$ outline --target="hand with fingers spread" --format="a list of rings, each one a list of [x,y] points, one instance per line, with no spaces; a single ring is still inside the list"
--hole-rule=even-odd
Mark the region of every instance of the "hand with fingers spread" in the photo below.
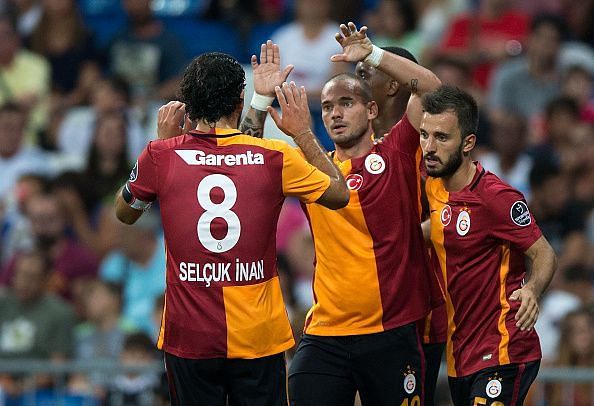
[[[305,89],[302,85],[299,89],[293,81],[289,84],[285,83],[280,87],[275,87],[276,95],[281,109],[282,117],[273,107],[268,107],[268,111],[278,128],[286,134],[293,138],[311,131],[311,117]]]
[[[295,67],[292,65],[288,65],[283,69],[281,69],[281,60],[279,47],[270,40],[261,45],[260,59],[259,64],[256,55],[252,55],[251,59],[251,63],[253,70],[254,89],[256,93],[264,96],[275,97],[275,86],[281,86]]]
[[[349,22],[347,25],[343,24],[340,25],[341,33],[336,33],[335,37],[343,49],[343,53],[334,55],[330,58],[334,62],[356,62],[364,60],[368,56],[370,55],[373,49],[373,44],[367,36],[367,26],[362,26],[359,30],[353,22]]]
[[[185,108],[186,107],[184,103],[177,101],[171,101],[159,108],[158,115],[158,139],[166,139],[178,136],[186,133],[193,129],[193,124],[186,114]],[[183,128],[181,125],[183,119]]]
[[[521,331],[527,330],[531,330],[534,326],[537,320],[539,312],[539,308],[537,296],[530,287],[526,285],[521,288],[514,291],[509,298],[510,301],[521,301],[520,307],[515,317],[517,327],[519,327]]]

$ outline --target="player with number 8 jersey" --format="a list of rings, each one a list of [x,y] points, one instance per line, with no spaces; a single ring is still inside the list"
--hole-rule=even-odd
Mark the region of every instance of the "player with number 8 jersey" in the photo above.
[[[313,159],[328,175],[309,163],[284,141],[259,139],[244,134],[236,128],[243,105],[244,72],[238,62],[224,53],[201,54],[185,72],[181,93],[187,103],[171,102],[160,109],[160,121],[164,114],[178,126],[186,108],[190,119],[199,122],[193,131],[150,142],[137,161],[130,178],[118,196],[116,211],[121,221],[133,223],[151,201],[159,200],[166,247],[166,288],[165,305],[157,347],[164,349],[172,396],[176,404],[234,404],[234,400],[252,399],[254,404],[280,405],[286,403],[286,384],[283,352],[295,344],[283,300],[276,265],[276,226],[285,196],[294,196],[306,203],[317,202],[331,208],[341,208],[348,203],[348,189],[339,171],[311,136],[295,140],[306,150],[319,150],[316,154],[323,162]],[[242,364],[228,364],[229,359],[246,361]],[[207,93],[211,96],[196,97],[200,92]],[[265,365],[273,360],[274,369]],[[250,373],[237,372],[243,367]],[[224,367],[216,367],[222,360]]]

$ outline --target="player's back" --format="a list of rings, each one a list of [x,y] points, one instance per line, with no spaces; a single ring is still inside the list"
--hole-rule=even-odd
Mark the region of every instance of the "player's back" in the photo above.
[[[218,129],[208,134],[194,132],[167,140],[152,142],[141,156],[136,169],[136,179],[131,184],[134,194],[151,200],[152,194],[159,200],[166,243],[167,287],[165,310],[158,344],[168,352],[184,358],[254,358],[280,353],[293,345],[292,333],[287,318],[276,270],[276,224],[285,195],[297,195],[309,202],[317,200],[329,183],[329,179],[305,162],[283,142],[248,137],[235,130]]]

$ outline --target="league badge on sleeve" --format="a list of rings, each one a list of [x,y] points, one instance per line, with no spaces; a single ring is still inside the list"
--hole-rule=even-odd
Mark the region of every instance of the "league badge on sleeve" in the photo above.
[[[523,227],[530,225],[532,220],[527,204],[523,201],[520,200],[515,202],[510,209],[510,216],[513,222],[517,225]]]
[[[130,174],[129,179],[130,182],[135,182],[138,176],[138,160],[137,160]]]

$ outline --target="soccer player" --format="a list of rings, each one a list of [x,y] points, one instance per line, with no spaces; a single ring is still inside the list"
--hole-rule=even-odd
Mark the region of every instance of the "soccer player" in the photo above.
[[[315,168],[284,142],[254,138],[237,130],[243,103],[245,72],[234,58],[221,53],[208,53],[198,57],[187,67],[180,88],[181,101],[168,104],[159,114],[182,118],[181,107],[196,127],[188,133],[154,141],[148,144],[134,167],[129,180],[117,194],[116,213],[121,221],[130,224],[135,222],[152,201],[159,200],[166,244],[166,295],[158,347],[164,351],[172,403],[183,405],[287,405],[284,352],[295,344],[282,298],[276,267],[275,231],[284,196],[296,196],[306,203],[317,203],[333,209],[342,208],[348,201],[348,193],[343,176],[310,134],[300,134],[295,140],[307,158],[331,176]]]
[[[342,210],[330,211],[318,205],[307,204],[306,209],[314,239],[316,259],[313,287],[314,304],[307,317],[303,336],[290,367],[289,386],[291,403],[297,405],[352,405],[357,391],[365,405],[422,404],[423,363],[420,343],[415,323],[426,316],[430,310],[429,277],[420,223],[418,170],[420,157],[418,128],[422,114],[420,96],[441,84],[431,72],[409,60],[374,47],[366,35],[366,28],[357,29],[354,24],[342,25],[337,40],[343,47],[343,54],[333,56],[333,60],[351,62],[365,61],[393,78],[411,93],[405,116],[395,125],[382,143],[374,146],[372,123],[378,113],[368,84],[354,74],[341,74],[328,81],[322,91],[322,118],[336,149],[330,154],[345,176],[351,193],[349,205]],[[298,134],[308,131],[307,112],[298,112],[289,99],[286,103],[277,89],[282,118],[273,109],[269,112],[279,128],[289,134]]]
[[[450,388],[454,405],[521,405],[538,372],[541,355],[538,336],[533,328],[538,314],[538,301],[551,279],[556,267],[556,258],[553,250],[538,228],[522,194],[482,168],[479,162],[473,161],[470,154],[475,145],[478,120],[477,104],[470,95],[456,88],[444,86],[422,97],[424,113],[420,129],[420,140],[427,172],[429,176],[426,186],[430,207],[430,234],[426,223],[423,227],[437,253],[445,284],[446,304],[448,319],[448,336],[446,350]],[[532,262],[530,275],[525,274],[525,256]]]
[[[405,113],[411,93],[409,87],[400,85],[396,80],[387,74],[360,60],[356,65],[355,73],[370,85],[373,99],[378,105],[378,114],[372,123],[374,138],[379,139],[389,132],[392,126],[400,120]],[[434,405],[434,395],[446,340],[447,320],[445,308],[445,304],[432,310],[429,315],[418,323],[426,366],[424,384],[424,404],[430,406]],[[398,55],[417,64],[416,58],[404,48],[398,47],[382,47],[383,50]],[[433,282],[439,293],[443,289],[439,285],[440,275],[438,274],[439,266],[432,255],[430,263],[431,271],[437,274]],[[427,218],[429,214],[424,203],[423,208],[422,219]],[[419,162],[422,156],[419,154]]]

